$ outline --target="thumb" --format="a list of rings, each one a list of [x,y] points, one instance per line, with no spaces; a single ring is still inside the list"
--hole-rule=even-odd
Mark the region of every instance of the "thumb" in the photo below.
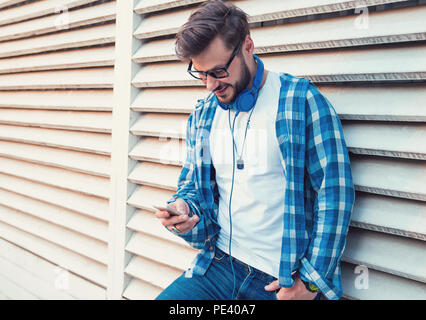
[[[189,213],[189,208],[187,204],[184,200],[180,199],[177,199],[176,202],[173,203],[175,207],[176,210],[184,214],[188,215]]]
[[[268,285],[263,288],[267,291],[274,291],[281,288],[278,284],[278,280],[276,280],[272,282]]]

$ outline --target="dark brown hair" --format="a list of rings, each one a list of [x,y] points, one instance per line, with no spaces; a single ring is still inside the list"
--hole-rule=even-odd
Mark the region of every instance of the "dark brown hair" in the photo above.
[[[176,37],[175,51],[179,59],[186,61],[199,54],[205,49],[216,36],[220,36],[228,49],[234,49],[238,44],[242,42],[249,33],[249,28],[246,14],[242,10],[231,4],[225,4],[220,1],[207,1],[200,6],[195,12],[193,12],[188,20],[180,29]]]

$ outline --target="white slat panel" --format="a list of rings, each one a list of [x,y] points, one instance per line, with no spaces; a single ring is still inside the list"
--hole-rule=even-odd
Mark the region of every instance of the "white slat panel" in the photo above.
[[[77,253],[66,249],[52,242],[48,241],[7,224],[0,221],[0,233],[2,238],[57,265],[59,265],[63,268],[79,275],[101,286],[105,287],[106,279],[106,266],[92,259],[83,256]]]
[[[392,3],[403,2],[403,0],[396,1],[370,0],[362,2],[339,0],[311,0],[302,2],[295,0],[290,0],[282,1],[276,0],[260,2],[253,0],[245,0],[243,1],[230,1],[246,12],[249,16],[249,23],[253,23],[278,20],[299,17],[306,17],[312,15],[339,12],[343,14],[349,10],[361,7],[379,5],[387,3]],[[190,8],[184,10],[168,12],[150,17],[142,22],[135,32],[135,37],[139,39],[145,39],[162,36],[172,35],[176,33],[181,25],[185,23],[194,9]]]
[[[15,7],[2,11],[2,16],[0,19],[0,26],[3,25],[14,23],[48,15],[58,13],[63,8],[69,9],[97,1],[95,0],[45,0],[41,1],[29,3],[23,6]]]
[[[70,49],[98,45],[113,44],[115,41],[115,24],[106,24],[108,25],[92,26],[90,28],[90,33],[86,28],[82,29],[76,29],[64,31],[60,33],[54,33],[36,37],[27,38],[0,43],[0,57],[2,58],[51,51],[65,49]]]
[[[0,201],[1,205],[8,207],[12,209],[47,221],[51,223],[96,239],[105,242],[107,241],[107,225],[105,222],[84,216],[72,211],[52,205],[47,204],[41,201],[28,198],[28,197],[0,189]]]
[[[365,193],[358,193],[356,199],[353,212],[351,218],[351,225],[361,228],[398,235],[421,240],[426,240],[426,209],[426,204],[421,202],[397,198],[388,197]]]
[[[426,160],[426,144],[422,142],[426,141],[426,124],[408,124],[404,125],[385,123],[373,123],[345,122],[343,125],[344,135],[349,149],[352,153],[408,158]]]
[[[134,256],[126,268],[126,273],[134,278],[138,279],[151,284],[156,287],[165,288],[175,280],[182,272],[181,270],[170,267],[142,257]]]
[[[21,288],[25,288],[30,291],[33,291],[38,298],[45,300],[53,299],[58,300],[74,300],[75,298],[69,294],[64,290],[60,290],[55,288],[54,284],[46,282],[38,278],[29,272],[21,268],[21,266],[7,260],[0,256],[0,276],[2,275],[5,277],[10,277],[10,281],[14,282],[17,286]],[[14,298],[19,300],[19,296]]]
[[[426,201],[426,191],[424,187],[424,181],[426,181],[426,166],[422,161],[392,159],[392,160],[384,158],[382,159],[366,157],[351,157],[351,163],[355,186],[357,190],[362,191],[410,199]]]
[[[41,282],[54,288],[57,292],[50,298],[57,299],[60,294],[66,294],[70,296],[70,299],[74,298],[85,299],[104,299],[105,295],[105,291],[100,287],[90,282],[79,277],[74,274],[63,269],[61,267],[43,259],[19,247],[0,239],[0,256],[5,260],[11,262],[20,269],[21,273],[11,273],[14,280],[21,279],[20,274],[27,273],[36,278]],[[36,289],[38,292],[38,286],[22,286],[32,290]]]
[[[92,88],[107,89],[112,88],[113,70],[112,68],[97,68],[95,69],[65,70],[57,71],[45,71],[31,72],[19,74],[14,74],[0,75],[0,90],[35,90],[58,89],[94,89]]]
[[[88,132],[69,131],[49,129],[14,126],[0,124],[0,138],[3,140],[19,142],[45,146],[54,147],[103,155],[110,155],[111,151],[111,136],[107,134]]]
[[[426,282],[426,270],[424,267],[426,264],[426,257],[425,244],[423,241],[410,239],[376,232],[351,228],[348,234],[347,243],[344,253],[343,259],[348,262],[355,264],[362,264],[373,269],[403,277],[422,282]]]
[[[146,113],[141,115],[138,119],[132,126],[130,130],[132,134],[136,135],[153,136],[160,137],[160,139],[171,138],[185,138],[186,125],[188,116],[184,115],[179,115],[167,116],[159,114],[154,114]]]
[[[135,300],[152,300],[161,293],[162,289],[155,286],[153,286],[147,283],[134,278],[133,278],[126,288],[123,294],[123,297],[128,299]]]
[[[309,78],[316,82],[376,81],[409,80],[417,80],[426,79],[426,72],[418,72],[426,69],[426,62],[423,58],[426,53],[426,45],[418,45],[402,48],[396,48],[354,49],[336,52],[315,52],[291,53],[281,56],[266,56],[262,58],[266,69],[280,71]],[[162,63],[147,65],[139,71],[133,80],[134,85],[141,88],[177,86],[202,86],[201,80],[191,80],[186,71],[185,63]],[[402,58],[410,55],[409,61],[400,62]]]
[[[135,160],[149,161],[160,162],[158,163],[177,165],[182,165],[183,159],[185,159],[186,154],[186,150],[185,143],[180,140],[174,139],[170,139],[146,138],[142,138],[132,150],[129,154],[130,157]]]
[[[396,10],[370,13],[368,17],[368,28],[362,29],[357,27],[353,16],[299,23],[257,28],[251,29],[251,36],[255,42],[255,54],[275,53],[305,50],[348,47],[386,43],[391,43],[426,40],[426,22],[423,18],[426,13],[426,7],[415,7]],[[134,56],[134,62],[143,63],[170,60],[177,60],[174,49],[175,39],[165,39],[167,40],[152,41],[142,46]]]
[[[136,255],[151,259],[178,269],[183,270],[187,268],[195,257],[197,253],[194,249],[184,246],[177,245],[173,246],[173,250],[170,250],[170,244],[161,239],[140,233],[135,233],[126,245],[126,250]]]
[[[148,212],[147,210],[137,210],[128,222],[127,227],[131,230],[138,232],[145,233],[151,236],[154,236],[165,240],[171,242],[184,246],[189,246],[182,238],[177,237],[165,228],[158,219],[154,216],[152,212]],[[158,203],[158,205],[164,205],[164,203]]]
[[[40,200],[47,203],[85,215],[104,221],[108,221],[108,217],[106,213],[108,210],[108,201],[102,198],[84,195],[80,193],[42,184],[0,173],[0,188],[6,190],[34,199]]]
[[[426,284],[371,269],[367,269],[368,275],[363,273],[365,269],[359,269],[360,267],[346,263],[342,263],[342,281],[344,296],[352,299],[375,300],[422,300],[426,299]],[[362,282],[364,278],[361,277],[368,277],[368,283]],[[363,289],[366,284],[368,284],[367,288]]]
[[[0,0],[0,9],[1,9],[17,4],[21,2],[21,3],[27,1],[25,0]]]
[[[33,145],[2,141],[0,139],[0,155],[4,157],[51,166],[66,169],[97,176],[105,177],[109,177],[110,173],[110,158],[102,155],[91,154],[48,147],[42,147]]]
[[[0,108],[23,109],[42,109],[59,110],[92,111],[112,111],[113,90],[68,90],[66,91],[0,91]]]
[[[132,171],[129,176],[129,181],[138,184],[149,185],[149,186],[167,189],[175,191],[177,187],[178,176],[180,172],[181,168],[176,166],[163,165],[146,162],[141,162]]]
[[[114,65],[114,46],[105,46],[86,49],[80,49],[77,55],[75,51],[61,51],[57,52],[33,55],[29,55],[0,60],[0,74],[9,74],[21,72],[37,71],[63,69],[87,68],[92,67],[106,67]]]
[[[164,89],[149,89],[141,90],[132,105],[132,110],[142,112],[185,113],[191,113],[197,100],[205,97],[209,94],[207,90],[199,88],[185,88],[175,89],[173,88],[167,89],[168,94],[164,95]]]
[[[55,111],[39,110],[17,109],[0,109],[0,124],[7,124],[25,126],[32,126],[57,129],[110,133],[111,131],[111,112],[69,111]]]
[[[25,289],[21,287],[17,284],[11,280],[5,277],[0,274],[0,283],[2,284],[0,290],[7,294],[8,299],[19,300],[40,300],[39,298]]]
[[[148,210],[153,210],[153,205],[161,205],[171,198],[174,193],[170,191],[163,189],[155,188],[147,186],[139,186],[133,193],[128,200],[127,203],[137,208]]]
[[[105,264],[106,262],[107,247],[105,243],[92,238],[84,237],[83,235],[53,224],[47,222],[34,217],[35,216],[26,215],[19,211],[0,205],[0,221],[1,221],[21,230],[37,236],[45,240],[49,241],[67,249],[75,252],[99,262]]]
[[[68,29],[92,25],[93,24],[115,20],[115,1],[108,2],[95,6],[88,7],[80,10],[70,11],[67,14],[66,26],[61,25],[61,20],[57,15],[53,15],[41,18],[0,27],[0,41],[17,39],[19,38],[30,37],[53,32],[57,32],[64,28]]]
[[[353,85],[344,87],[342,86],[330,86],[318,85],[319,88],[333,105],[341,119],[366,120],[391,121],[401,121],[422,122],[426,121],[426,110],[418,101],[426,101],[426,89],[424,85],[418,85],[411,83],[403,86],[399,84],[390,86],[357,86]]]
[[[139,14],[144,14],[154,12],[158,12],[164,10],[175,8],[186,5],[195,4],[201,3],[207,1],[205,0],[179,0],[175,1],[165,0],[144,0],[136,4],[134,11]]]
[[[0,172],[22,178],[60,188],[82,193],[91,196],[95,196],[108,199],[109,195],[108,179],[101,177],[97,177],[89,175],[51,167],[15,160],[0,157]]]

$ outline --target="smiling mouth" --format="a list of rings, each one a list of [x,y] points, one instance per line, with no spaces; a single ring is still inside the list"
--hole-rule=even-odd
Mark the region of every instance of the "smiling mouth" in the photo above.
[[[226,93],[225,92],[229,86],[230,85],[226,85],[222,87],[220,87],[214,90],[214,93],[219,96],[222,96]]]

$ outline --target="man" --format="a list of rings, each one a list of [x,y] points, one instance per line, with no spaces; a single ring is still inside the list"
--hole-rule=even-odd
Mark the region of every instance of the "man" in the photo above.
[[[345,245],[350,216],[354,201],[354,192],[348,154],[339,120],[332,106],[308,80],[281,73],[264,70],[262,61],[256,56],[245,13],[233,5],[226,5],[219,1],[208,1],[195,11],[177,35],[176,50],[179,59],[189,62],[188,72],[203,82],[211,93],[206,99],[200,100],[188,120],[186,141],[187,156],[180,175],[177,192],[168,204],[184,214],[177,216],[171,215],[165,210],[156,210],[156,215],[169,230],[185,240],[200,251],[191,267],[159,295],[156,299],[319,299],[322,294],[328,299],[339,299],[342,294],[339,265]]]

